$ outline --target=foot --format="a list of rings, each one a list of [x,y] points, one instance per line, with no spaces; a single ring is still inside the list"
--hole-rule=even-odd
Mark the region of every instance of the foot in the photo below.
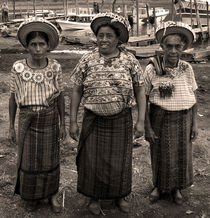
[[[57,194],[53,195],[50,199],[51,207],[53,212],[56,213],[60,213],[62,209],[62,208],[60,204],[57,199]]]
[[[33,201],[27,201],[26,204],[27,211],[31,212],[37,210],[39,202],[40,201],[35,200],[31,200]]]
[[[89,211],[93,214],[95,215],[99,215],[101,211],[101,207],[99,201],[94,199],[91,199],[89,204],[88,207]]]
[[[181,193],[179,189],[178,189],[174,191],[174,197],[173,195],[174,199],[174,202],[179,205],[181,205],[183,202],[183,198]]]
[[[150,202],[153,203],[157,202],[159,200],[160,196],[160,195],[159,191],[157,187],[155,187],[151,193],[149,197]]]
[[[129,213],[129,203],[123,198],[118,198],[120,199],[116,199],[116,204],[122,212],[127,213]]]

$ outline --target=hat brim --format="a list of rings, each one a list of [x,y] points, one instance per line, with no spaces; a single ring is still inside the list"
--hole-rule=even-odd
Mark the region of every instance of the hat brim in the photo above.
[[[192,32],[189,30],[183,27],[175,26],[177,27],[173,26],[170,26],[172,27],[167,27],[166,30],[166,32],[164,28],[163,28],[156,32],[155,34],[156,40],[157,38],[158,43],[161,43],[166,36],[173,34],[177,34],[184,35],[186,38],[187,42],[185,46],[184,45],[184,50],[191,46],[191,44],[192,44],[194,40],[194,36]]]
[[[119,42],[120,44],[125,43],[127,43],[129,38],[129,33],[126,27],[121,23],[117,21],[113,22],[110,21],[113,20],[109,17],[105,17],[107,16],[103,17],[99,17],[93,20],[91,24],[91,28],[94,34],[96,35],[98,28],[100,28],[100,26],[104,25],[109,24],[113,25],[116,29],[118,29],[120,35],[119,36]]]
[[[21,44],[26,48],[27,48],[27,46],[26,39],[28,34],[33,31],[38,31],[46,33],[48,37],[49,41],[48,43],[49,47],[49,51],[50,51],[54,50],[57,46],[59,42],[59,35],[58,31],[54,25],[50,23],[47,22],[33,21],[34,22],[30,22],[23,25],[19,28],[17,36]]]

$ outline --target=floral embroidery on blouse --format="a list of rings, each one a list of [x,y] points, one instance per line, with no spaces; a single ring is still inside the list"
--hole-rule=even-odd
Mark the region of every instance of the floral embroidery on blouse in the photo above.
[[[84,106],[97,114],[102,115],[112,115],[120,112],[124,108],[133,106],[135,103],[134,93],[133,90],[133,86],[142,86],[143,84],[142,69],[138,61],[133,54],[124,49],[120,49],[120,55],[117,57],[109,59],[103,57],[99,55],[98,47],[96,49],[84,55],[80,60],[73,72],[71,79],[75,86],[83,86]]]
[[[60,64],[56,60],[48,59],[48,66],[42,69],[33,69],[28,66],[26,60],[24,59],[22,60],[16,61],[13,65],[11,72],[10,91],[15,94],[17,104],[23,106],[30,106],[34,107],[38,110],[44,107],[49,105],[50,101],[57,97],[63,89],[62,72]]]

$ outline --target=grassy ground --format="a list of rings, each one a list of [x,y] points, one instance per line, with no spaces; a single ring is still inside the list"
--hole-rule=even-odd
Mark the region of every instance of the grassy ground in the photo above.
[[[149,149],[149,145],[143,140],[140,141],[141,146],[133,150],[133,182],[132,193],[128,196],[131,206],[130,214],[126,215],[122,213],[109,201],[102,202],[103,206],[103,213],[100,217],[149,217],[162,217],[167,218],[184,217],[200,218],[210,217],[210,166],[209,162],[210,158],[210,85],[210,77],[208,72],[210,71],[210,62],[204,64],[193,64],[197,81],[199,86],[198,93],[199,113],[198,111],[199,131],[199,135],[198,139],[193,145],[194,182],[193,186],[183,191],[185,201],[182,206],[177,206],[167,197],[155,204],[149,204],[148,195],[152,187],[151,176],[151,167]],[[45,203],[39,205],[36,210],[29,209],[19,196],[13,196],[13,189],[15,174],[15,165],[17,157],[16,151],[17,147],[8,141],[8,106],[9,90],[8,86],[9,80],[9,70],[13,62],[18,59],[26,57],[26,55],[17,43],[14,38],[8,38],[6,39],[0,38],[0,47],[1,45],[0,59],[0,153],[0,217],[76,217],[92,217],[86,208],[88,199],[77,193],[76,188],[77,174],[75,164],[75,160],[77,144],[68,137],[65,142],[61,145],[61,169],[60,192],[60,199],[64,206],[63,212],[59,215],[54,215],[51,211],[49,205]],[[62,64],[66,91],[66,123],[68,128],[69,118],[68,120],[69,110],[69,95],[71,88],[71,84],[69,80],[71,72],[81,55],[69,54],[54,54],[50,56],[57,59]],[[65,45],[60,45],[59,49],[82,49],[82,48]],[[80,108],[79,119],[80,127],[82,120],[82,108]],[[144,68],[147,60],[140,60]],[[134,109],[134,121],[136,113]]]

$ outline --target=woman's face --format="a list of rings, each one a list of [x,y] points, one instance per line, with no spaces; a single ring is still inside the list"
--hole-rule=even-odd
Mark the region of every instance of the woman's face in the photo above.
[[[182,42],[181,37],[178,35],[170,35],[166,37],[161,45],[161,46],[163,50],[164,51],[166,64],[167,64],[172,67],[176,66],[179,59],[180,59],[182,51],[183,51],[184,46],[184,42]]]
[[[46,57],[47,52],[49,48],[48,44],[47,44],[46,40],[39,36],[36,36],[36,37],[30,40],[28,46],[28,51],[32,57],[34,59],[39,60]]]
[[[116,50],[118,43],[118,38],[115,32],[112,28],[108,26],[104,26],[99,29],[97,36],[97,42],[99,49],[102,54],[110,54]]]

